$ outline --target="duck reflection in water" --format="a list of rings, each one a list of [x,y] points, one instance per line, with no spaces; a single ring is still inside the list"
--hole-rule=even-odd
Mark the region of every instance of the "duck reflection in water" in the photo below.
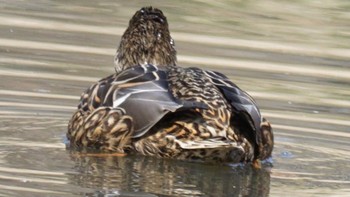
[[[207,165],[200,163],[178,161],[135,155],[124,157],[75,157],[73,153],[71,158],[75,161],[75,171],[79,172],[68,174],[69,180],[71,182],[85,188],[90,188],[96,192],[87,192],[84,196],[104,196],[108,194],[112,196],[117,193],[122,194],[128,194],[126,196],[205,196],[229,196],[264,197],[269,195],[270,179],[270,175],[268,167],[257,169],[249,165],[243,165],[232,167],[228,165]],[[140,192],[146,193],[144,195]]]
[[[150,7],[146,7],[136,12],[130,21],[129,26],[122,37],[115,60],[116,73],[105,78],[94,84],[82,94],[79,106],[69,123],[67,135],[72,148],[87,150],[92,149],[112,154],[119,153],[136,153],[144,155],[183,160],[192,160],[210,162],[252,162],[255,167],[260,167],[260,161],[270,157],[273,147],[273,134],[270,124],[262,117],[254,99],[234,84],[224,75],[220,73],[196,68],[184,68],[177,65],[174,41],[170,35],[167,20],[161,10]]]

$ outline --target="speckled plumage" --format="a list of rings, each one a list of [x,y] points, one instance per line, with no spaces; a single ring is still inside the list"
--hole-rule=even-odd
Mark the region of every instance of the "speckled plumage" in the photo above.
[[[111,152],[134,152],[142,154],[168,158],[191,160],[229,162],[247,162],[270,157],[273,147],[273,136],[270,124],[262,118],[254,100],[245,92],[240,89],[221,73],[194,68],[183,68],[176,65],[176,52],[168,28],[167,20],[160,10],[149,7],[138,11],[130,21],[129,26],[123,36],[115,58],[116,73],[101,80],[93,85],[82,94],[79,106],[69,123],[67,135],[72,147],[94,149]]]
[[[131,66],[137,65],[141,65],[146,63],[156,65],[162,67],[174,66],[176,62],[176,53],[174,41],[170,35],[167,19],[163,14],[161,10],[149,7],[147,8],[143,8],[137,12],[135,14],[130,21],[128,27],[122,37],[115,58],[115,68],[117,72],[119,72]]]

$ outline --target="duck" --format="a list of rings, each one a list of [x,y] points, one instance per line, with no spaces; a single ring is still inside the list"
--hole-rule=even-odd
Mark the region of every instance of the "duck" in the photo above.
[[[67,137],[71,148],[81,151],[94,151],[110,154],[136,154],[174,159],[207,162],[236,163],[251,163],[259,169],[260,161],[271,157],[274,144],[273,131],[270,123],[262,116],[255,100],[246,92],[241,89],[222,73],[195,67],[181,67],[177,62],[175,43],[170,34],[168,22],[162,11],[152,7],[143,7],[133,15],[117,49],[114,61],[115,73],[100,80],[92,85],[82,93],[78,106],[68,124]]]

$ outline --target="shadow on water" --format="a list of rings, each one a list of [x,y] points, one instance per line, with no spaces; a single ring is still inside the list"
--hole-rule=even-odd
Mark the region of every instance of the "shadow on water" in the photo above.
[[[215,165],[177,161],[140,156],[114,157],[103,158],[91,157],[81,157],[72,155],[71,159],[75,161],[74,169],[77,173],[68,174],[68,181],[81,187],[92,188],[112,188],[108,190],[99,190],[92,193],[87,193],[86,196],[102,196],[109,194],[112,196],[118,194],[128,195],[135,194],[147,196],[146,194],[130,192],[142,191],[159,196],[225,196],[229,194],[230,196],[265,197],[269,195],[270,181],[270,176],[269,169],[254,169],[249,165],[239,166]],[[159,188],[164,188],[160,192]]]

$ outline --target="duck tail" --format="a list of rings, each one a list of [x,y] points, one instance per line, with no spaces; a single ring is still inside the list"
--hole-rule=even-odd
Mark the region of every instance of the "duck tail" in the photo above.
[[[260,126],[261,136],[262,140],[261,138],[260,152],[259,150],[260,154],[259,158],[262,160],[266,159],[270,157],[272,153],[274,144],[274,137],[272,128],[270,123],[264,118],[263,118]]]
[[[123,153],[125,149],[129,146],[132,132],[134,131],[133,124],[133,119],[129,116],[125,115],[124,109],[119,108],[103,107],[99,107],[91,113],[78,109],[73,115],[69,123],[68,128],[67,137],[70,142],[70,147],[78,149],[85,149],[89,148],[106,152],[116,152]]]

